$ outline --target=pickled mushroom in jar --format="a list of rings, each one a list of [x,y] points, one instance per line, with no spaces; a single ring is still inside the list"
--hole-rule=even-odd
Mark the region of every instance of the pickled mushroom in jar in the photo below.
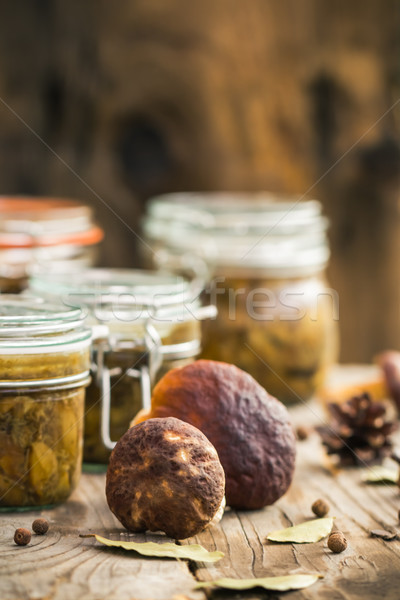
[[[78,482],[82,455],[82,435],[84,388],[78,388],[73,390],[55,391],[51,393],[42,391],[32,392],[28,395],[15,395],[0,393],[0,506],[35,506],[55,504],[66,500]]]
[[[317,279],[306,281],[247,279],[225,279],[225,293],[217,296],[218,315],[216,320],[211,323],[205,322],[203,332],[204,346],[200,357],[234,364],[249,373],[271,394],[286,404],[309,399],[323,384],[327,369],[335,360],[337,352],[337,331],[332,310],[332,299],[323,293],[325,288]],[[248,299],[253,290],[265,290],[273,293],[272,297],[276,302],[257,309],[257,314],[252,316],[249,310]],[[282,289],[289,299],[291,293],[299,304],[296,308],[282,300]],[[229,295],[228,291],[236,292]]]

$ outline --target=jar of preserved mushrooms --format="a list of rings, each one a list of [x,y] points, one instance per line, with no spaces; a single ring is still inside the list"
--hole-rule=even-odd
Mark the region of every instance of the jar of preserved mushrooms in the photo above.
[[[99,243],[103,237],[103,231],[94,223],[91,208],[73,200],[50,198],[18,197],[0,197],[0,293],[18,293],[27,287],[28,277],[33,269],[42,269],[55,272],[78,270],[92,266],[95,262]]]
[[[279,199],[269,194],[235,194],[231,193],[183,194],[160,196],[150,201],[144,227],[147,239],[160,263],[173,265],[188,264],[191,256],[202,260],[210,279],[205,293],[217,307],[218,313],[215,322],[204,324],[202,357],[233,363],[250,373],[267,391],[287,404],[310,398],[322,386],[328,367],[336,360],[338,351],[338,297],[328,284],[325,273],[329,257],[327,237],[327,220],[322,216],[320,203],[313,200],[304,201],[288,198]]]
[[[139,410],[150,407],[151,387],[168,370],[188,363],[197,357],[201,349],[201,332],[200,321],[215,315],[215,307],[201,305],[198,296],[201,289],[196,281],[189,281],[175,275],[135,270],[91,269],[70,277],[47,277],[43,274],[32,278],[29,288],[36,293],[57,296],[67,305],[83,307],[86,311],[86,323],[93,331],[92,362],[92,380],[86,395],[84,446],[84,462],[94,464],[106,464],[111,451],[117,441],[129,427],[132,420]]]
[[[89,351],[91,331],[83,327],[83,319],[80,310],[43,302],[39,299],[3,294],[0,298],[0,509],[10,508],[33,507],[57,504],[67,499],[77,484],[81,471],[83,439],[83,420],[85,388],[89,382]]]

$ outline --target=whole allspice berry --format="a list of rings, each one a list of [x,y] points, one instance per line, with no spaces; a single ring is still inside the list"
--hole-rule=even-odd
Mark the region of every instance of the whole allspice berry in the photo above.
[[[342,532],[337,531],[330,534],[327,545],[330,550],[335,553],[340,553],[344,551],[347,547],[347,541],[345,537]]]
[[[309,436],[309,431],[307,427],[303,426],[298,426],[296,429],[296,436],[299,441],[305,441]]]
[[[24,528],[19,528],[15,530],[14,538],[14,542],[18,545],[23,546],[28,544],[31,540],[31,533],[28,529]]]
[[[311,507],[312,511],[316,516],[321,518],[328,514],[330,507],[328,503],[325,500],[321,499],[317,499],[312,505]]]
[[[46,534],[49,528],[49,524],[47,520],[44,518],[38,518],[33,521],[32,526],[33,531],[37,534],[42,535]]]

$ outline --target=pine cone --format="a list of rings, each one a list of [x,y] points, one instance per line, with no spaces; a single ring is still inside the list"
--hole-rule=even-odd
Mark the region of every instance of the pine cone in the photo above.
[[[328,455],[338,455],[340,466],[369,464],[382,462],[383,457],[391,454],[392,445],[388,437],[396,428],[396,424],[385,419],[387,409],[384,403],[373,401],[369,394],[365,393],[340,404],[331,403],[327,406],[333,419],[329,425],[316,427],[322,439],[322,443],[326,446]]]

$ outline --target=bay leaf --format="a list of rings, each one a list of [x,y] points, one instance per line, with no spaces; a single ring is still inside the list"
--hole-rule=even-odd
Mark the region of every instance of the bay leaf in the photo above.
[[[333,525],[333,517],[325,517],[312,520],[284,529],[272,532],[266,538],[271,541],[281,542],[308,543],[316,542],[324,538],[331,532]]]
[[[96,534],[93,534],[97,541],[107,546],[121,548],[128,550],[134,551],[144,556],[153,557],[162,557],[180,559],[186,559],[201,562],[208,562],[213,563],[218,561],[224,557],[224,553],[219,551],[209,552],[202,546],[198,544],[185,545],[181,546],[171,542],[162,543],[148,542],[121,541],[111,540]]]
[[[196,589],[200,588],[217,587],[238,591],[247,590],[257,587],[261,587],[267,590],[276,591],[285,591],[301,589],[308,587],[317,581],[323,575],[313,574],[295,574],[291,575],[248,579],[241,579],[223,578],[207,582],[201,582],[196,585]]]
[[[399,479],[399,473],[398,469],[394,470],[387,467],[381,466],[376,466],[367,470],[363,473],[361,478],[363,482],[367,483],[376,484],[382,483],[387,484],[397,484]]]

